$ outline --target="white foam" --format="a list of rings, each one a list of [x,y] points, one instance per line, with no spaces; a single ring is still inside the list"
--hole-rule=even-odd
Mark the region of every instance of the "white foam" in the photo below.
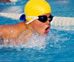
[[[44,48],[45,48],[46,42],[46,35],[42,36],[41,36],[37,33],[33,33],[31,38],[28,39],[26,44],[25,45],[26,48],[33,48],[34,47],[39,49]]]
[[[15,49],[19,48],[33,48],[40,49],[45,48],[46,44],[46,35],[42,36],[41,37],[38,33],[34,32],[33,33],[31,37],[26,40],[25,40],[23,39],[25,38],[21,37],[25,35],[25,32],[23,32],[17,40],[17,41],[18,43],[19,42],[18,44],[17,42],[16,44],[16,41],[11,40],[13,39],[4,39],[4,42],[6,42],[2,45],[0,45],[0,48],[5,47],[17,48]],[[22,42],[24,43],[20,43],[21,42]],[[26,44],[25,42],[26,41]]]
[[[59,35],[58,34],[59,31],[51,31],[50,29],[50,31],[47,35],[41,36],[37,33],[35,32],[33,32],[32,36],[26,40],[25,41],[22,36],[26,35],[25,34],[25,32],[23,32],[17,41],[20,42],[18,41],[23,42],[21,41],[25,42],[26,41],[26,43],[16,43],[16,41],[14,41],[11,39],[5,39],[4,42],[8,42],[9,44],[0,45],[0,48],[5,47],[15,48],[19,50],[21,49],[19,48],[32,48],[40,50],[40,49],[44,49],[49,42],[49,46],[47,47],[50,47],[61,48],[61,46],[59,42],[64,42],[70,39],[66,37],[64,38],[63,36],[67,35],[67,33],[63,34],[63,33]],[[62,39],[62,37],[63,37],[63,38]]]

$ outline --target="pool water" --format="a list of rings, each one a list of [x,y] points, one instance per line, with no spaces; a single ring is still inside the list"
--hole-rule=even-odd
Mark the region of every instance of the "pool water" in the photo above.
[[[27,40],[31,42],[29,43],[24,46],[16,47],[18,46],[4,47],[1,45],[0,46],[0,62],[74,62],[74,37],[73,38],[74,34],[74,31],[72,30],[62,30],[62,27],[61,30],[58,30],[54,28],[55,29],[51,28],[50,27],[50,31],[47,35],[43,36],[38,35],[40,34],[34,33],[33,36],[29,39]],[[54,0],[56,1],[52,0],[47,0],[50,4],[52,9],[52,13],[54,16],[69,17],[74,17],[74,11],[73,4],[74,6],[73,2],[74,2],[73,0]],[[21,0],[18,1],[13,3],[14,2],[10,3],[0,3],[0,12],[15,13],[23,13],[24,6],[27,1],[27,0],[24,1],[24,0],[21,1]],[[0,25],[9,24],[15,24],[20,22],[22,21],[13,20],[13,19],[0,16]]]

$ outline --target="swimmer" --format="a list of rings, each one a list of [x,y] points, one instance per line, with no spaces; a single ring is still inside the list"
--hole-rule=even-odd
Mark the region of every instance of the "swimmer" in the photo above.
[[[5,39],[11,39],[15,41],[17,42],[16,43],[21,43],[21,41],[18,42],[19,41],[16,41],[22,33],[25,32],[25,34],[22,34],[25,36],[22,36],[25,41],[27,39],[32,35],[33,31],[34,31],[40,34],[40,35],[44,35],[48,33],[49,32],[50,24],[52,20],[53,16],[52,18],[51,11],[51,9],[49,4],[47,4],[49,3],[44,0],[29,0],[26,4],[24,10],[24,12],[25,16],[24,16],[26,20],[23,21],[25,22],[16,23],[18,24],[6,25],[1,25],[0,28],[0,38]],[[23,40],[22,44],[24,42]]]

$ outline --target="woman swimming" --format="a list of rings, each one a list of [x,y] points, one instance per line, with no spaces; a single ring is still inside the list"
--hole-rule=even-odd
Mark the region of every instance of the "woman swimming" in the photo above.
[[[51,21],[52,21],[51,9],[49,4],[44,0],[35,0],[37,1],[33,0],[31,0],[26,3],[28,4],[26,4],[24,9],[25,17],[26,21],[25,19],[24,22],[21,22],[17,24],[7,25],[1,25],[0,28],[0,38],[2,39],[6,39],[15,41],[15,43],[25,43],[24,41],[20,41],[16,40],[22,35],[20,34],[23,34],[22,37],[24,40],[25,40],[31,36],[33,31],[37,32],[41,35],[47,34],[49,31],[50,26],[49,26]],[[12,43],[10,42],[6,43],[4,44],[7,44]],[[26,33],[24,34],[23,33],[24,31]]]

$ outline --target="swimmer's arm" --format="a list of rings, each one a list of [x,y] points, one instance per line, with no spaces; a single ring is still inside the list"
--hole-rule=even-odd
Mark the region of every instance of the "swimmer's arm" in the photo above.
[[[0,37],[6,38],[15,37],[19,34],[17,33],[21,30],[18,30],[17,24],[15,25],[0,25]]]
[[[17,37],[19,36],[19,31],[21,30],[18,30],[18,24],[13,25],[15,24],[11,25],[0,25],[0,38],[4,39],[13,40],[13,42],[16,42]],[[4,42],[4,44],[8,45],[8,44],[12,43],[9,41],[8,42]]]
[[[0,30],[1,34],[0,34],[2,38],[13,38],[14,42],[15,40],[16,42],[16,43],[20,43],[21,41],[18,42],[19,41],[17,41],[16,40],[20,34],[24,31],[25,31],[25,28],[24,23],[17,23],[19,24],[11,25],[4,25],[0,26]],[[25,40],[30,37],[32,33],[29,32],[31,31],[27,31],[27,32],[23,37],[24,39]],[[23,30],[22,31],[22,29],[23,29]],[[24,41],[24,42],[25,42],[26,41]]]
[[[16,41],[16,40],[20,35],[24,30],[25,32],[25,27],[23,22],[19,22],[21,23],[10,25],[0,25],[0,37],[4,39],[11,38],[15,41]],[[27,33],[25,37],[22,38],[26,39],[28,37]],[[18,41],[17,43],[19,43]]]

